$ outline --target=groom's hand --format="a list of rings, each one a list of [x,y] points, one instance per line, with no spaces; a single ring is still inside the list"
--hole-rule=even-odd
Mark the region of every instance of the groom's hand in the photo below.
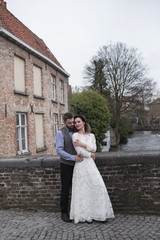
[[[82,162],[83,161],[83,157],[79,156],[81,155],[76,155],[75,157],[75,161],[78,162]]]

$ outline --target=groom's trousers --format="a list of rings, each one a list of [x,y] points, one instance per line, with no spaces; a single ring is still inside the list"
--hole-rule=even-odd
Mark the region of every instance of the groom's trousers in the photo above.
[[[71,166],[66,164],[60,163],[61,180],[61,195],[60,204],[61,212],[64,213],[68,213],[68,209],[69,193],[72,183],[72,179],[73,171],[74,166]]]

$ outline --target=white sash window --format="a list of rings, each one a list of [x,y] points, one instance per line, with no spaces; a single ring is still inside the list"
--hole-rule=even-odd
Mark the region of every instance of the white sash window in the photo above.
[[[16,116],[16,120],[17,136],[17,152],[20,154],[26,152],[28,152],[27,139],[27,129],[26,114],[24,113],[17,113]]]
[[[64,125],[63,116],[65,115],[61,115],[61,124],[62,128]]]
[[[55,133],[55,136],[58,131],[58,114],[55,113],[54,116],[54,135]]]
[[[52,100],[54,100],[55,102],[56,98],[56,80],[54,76],[52,74],[51,76],[51,84],[52,96]]]
[[[60,80],[60,103],[64,103],[64,84],[62,80]]]

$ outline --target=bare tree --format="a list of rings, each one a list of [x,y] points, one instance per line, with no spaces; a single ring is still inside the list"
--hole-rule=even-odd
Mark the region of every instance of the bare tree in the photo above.
[[[111,43],[104,46],[98,51],[97,55],[92,58],[89,64],[85,66],[84,73],[84,77],[88,82],[91,89],[98,91],[106,97],[108,98],[109,106],[111,112],[113,117],[116,121],[116,125],[118,127],[121,115],[124,111],[123,104],[126,95],[128,98],[128,103],[126,111],[130,111],[135,108],[138,102],[145,104],[147,97],[152,94],[152,90],[154,86],[153,80],[146,77],[147,72],[148,70],[146,66],[142,64],[142,59],[141,55],[137,53],[137,49],[133,48],[128,48],[125,44],[121,43]]]

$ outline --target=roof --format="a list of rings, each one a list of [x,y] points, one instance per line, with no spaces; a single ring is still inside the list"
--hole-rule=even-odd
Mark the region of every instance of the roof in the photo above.
[[[34,49],[49,59],[59,67],[65,72],[65,71],[62,66],[58,61],[53,54],[46,45],[42,39],[41,39],[28,28],[20,21],[10,12],[7,10],[6,6],[6,2],[3,1],[5,0],[0,0],[0,28],[2,28],[6,30],[10,33],[12,34],[23,42],[30,46],[30,47]]]
[[[154,100],[150,103],[148,104],[151,105],[160,104],[160,98],[158,98]]]

